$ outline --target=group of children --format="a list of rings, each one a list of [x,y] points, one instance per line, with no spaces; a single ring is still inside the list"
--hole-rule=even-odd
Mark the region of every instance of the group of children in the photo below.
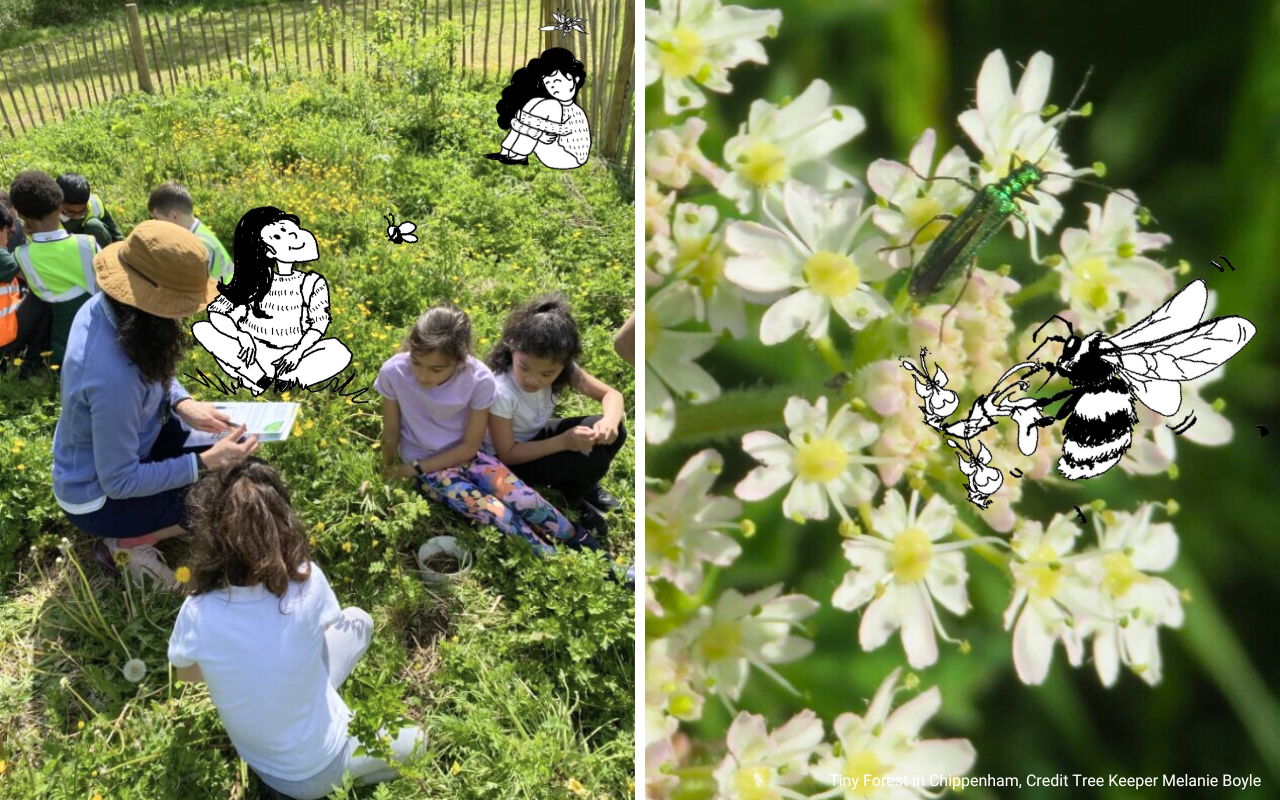
[[[350,715],[337,690],[371,642],[373,619],[358,607],[341,608],[319,565],[313,562],[304,526],[291,504],[288,486],[277,470],[252,455],[256,441],[226,458],[233,441],[223,441],[219,465],[181,489],[182,525],[192,541],[186,596],[170,638],[168,656],[180,680],[204,681],[234,746],[269,788],[298,799],[325,797],[347,772],[363,785],[398,775],[393,763],[354,754],[360,743],[346,731]],[[600,485],[625,440],[623,396],[578,365],[582,350],[578,328],[563,295],[537,296],[512,313],[484,363],[472,354],[470,320],[454,305],[435,305],[419,317],[406,334],[400,351],[382,364],[373,388],[383,397],[384,475],[389,479],[412,478],[423,495],[481,523],[491,524],[547,556],[561,546],[596,549],[607,528],[605,514],[620,503]],[[187,237],[185,270],[200,272],[200,250],[189,234],[139,225],[126,242],[83,176],[31,172],[20,173],[0,200],[0,358],[36,363],[52,350],[51,366],[61,364],[73,323],[79,332],[68,364],[93,357],[83,350],[83,331],[100,302],[85,304],[99,289],[97,276],[121,269],[165,288],[167,276],[140,262],[129,265],[124,247],[136,238],[135,254],[175,237]],[[191,195],[174,182],[154,190],[148,204],[152,217],[187,229],[204,243],[204,275],[230,285],[235,265],[217,240],[194,216]],[[600,403],[602,414],[555,417],[557,397],[570,388]],[[420,728],[386,732],[396,761],[405,760],[426,741]],[[579,521],[572,521],[533,488],[554,488],[571,504]],[[116,554],[154,549],[146,536],[117,541]],[[104,297],[119,315],[129,303],[104,277]],[[133,297],[132,318],[162,313]],[[17,320],[7,340],[5,319]]]
[[[42,362],[55,367],[61,365],[71,324],[81,304],[98,291],[92,260],[101,249],[125,238],[107,208],[82,174],[66,173],[54,178],[42,171],[30,170],[15,175],[7,192],[0,190],[0,372],[11,361],[19,365],[21,378],[31,374]],[[209,270],[217,276],[231,271],[231,260],[217,238],[193,216],[193,201],[185,186],[170,181],[154,189],[147,205],[152,217],[179,224],[196,234],[209,250]]]

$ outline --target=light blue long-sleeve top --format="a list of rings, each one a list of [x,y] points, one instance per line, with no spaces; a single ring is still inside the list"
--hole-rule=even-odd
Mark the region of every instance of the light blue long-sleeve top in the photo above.
[[[167,386],[146,380],[125,354],[117,338],[117,319],[101,291],[83,304],[73,321],[61,370],[62,412],[54,433],[52,474],[55,499],[66,512],[84,514],[99,510],[109,498],[120,499],[149,496],[195,482],[198,477],[198,456],[190,454],[143,464],[160,434],[162,409],[169,409],[191,395],[174,379]]]

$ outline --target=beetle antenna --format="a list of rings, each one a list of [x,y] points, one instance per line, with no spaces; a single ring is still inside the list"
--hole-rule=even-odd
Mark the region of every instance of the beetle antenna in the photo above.
[[[1090,65],[1086,72],[1084,77],[1060,123],[1057,125],[1052,138],[1041,157],[1034,163],[1038,164],[1044,159],[1055,144],[1062,129],[1067,121],[1075,110],[1076,104],[1079,100],[1091,76],[1094,67]]]

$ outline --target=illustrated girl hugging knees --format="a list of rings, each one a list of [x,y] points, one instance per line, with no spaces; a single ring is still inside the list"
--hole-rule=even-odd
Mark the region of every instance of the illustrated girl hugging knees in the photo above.
[[[587,161],[591,140],[588,118],[574,101],[586,78],[585,66],[564,48],[550,48],[514,73],[497,106],[499,127],[510,132],[502,143],[500,152],[487,154],[486,158],[497,160],[504,164],[528,164],[527,156],[532,153],[547,167],[564,170],[580,167]]]
[[[306,529],[291,505],[289,491],[278,472],[254,457],[211,472],[195,485],[189,496],[192,531],[191,576],[185,588],[187,593],[169,640],[168,655],[179,680],[204,683],[237,754],[273,789],[299,800],[322,799],[343,785],[346,772],[360,785],[389,780],[399,775],[397,767],[426,746],[426,736],[416,725],[378,734],[390,738],[393,763],[355,753],[361,742],[347,732],[351,713],[337,691],[372,642],[373,619],[359,607],[342,608],[322,569],[311,558]]]
[[[413,478],[422,494],[471,519],[496,526],[506,534],[520,538],[542,554],[554,552],[554,542],[595,549],[599,546],[589,534],[577,527],[491,455],[480,451],[496,389],[493,373],[470,353],[470,322],[463,310],[440,304],[421,315],[408,332],[400,351],[382,365],[373,387],[383,398],[383,435],[384,475],[390,479]]]
[[[296,270],[295,265],[317,260],[318,248],[314,235],[298,226],[298,217],[269,206],[252,209],[241,217],[233,236],[235,270],[230,284],[218,283],[221,295],[208,305],[209,319],[192,325],[192,334],[217,360],[221,368],[256,395],[276,384],[277,391],[294,385],[306,387],[319,384],[340,373],[351,362],[351,353],[338,339],[322,338],[330,322],[328,285],[321,273]]]
[[[623,395],[577,365],[582,353],[578,329],[566,300],[559,294],[538,296],[509,315],[501,339],[486,359],[497,377],[498,397],[490,412],[490,437],[495,453],[522,479],[535,486],[546,486],[560,491],[574,505],[584,523],[600,534],[605,528],[604,514],[620,505],[600,484],[626,439]],[[601,404],[602,414],[554,418],[557,395],[569,387]]]

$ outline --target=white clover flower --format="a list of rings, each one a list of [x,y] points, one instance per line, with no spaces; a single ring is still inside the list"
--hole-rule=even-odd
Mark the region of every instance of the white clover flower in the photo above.
[[[646,135],[645,156],[645,176],[671,188],[682,189],[686,187],[695,174],[700,175],[716,188],[725,179],[725,172],[703,155],[698,146],[698,140],[707,127],[707,123],[700,118],[690,117],[680,124],[652,131]]]
[[[1069,112],[1065,110],[1046,121],[1042,116],[1053,68],[1053,59],[1045,53],[1037,52],[1030,59],[1014,93],[1008,65],[1002,51],[996,49],[985,59],[977,82],[977,107],[963,112],[957,120],[973,143],[983,153],[983,162],[979,164],[979,186],[997,182],[1008,174],[1011,158],[1016,155],[1020,160],[1036,164],[1042,171],[1059,173],[1073,177],[1093,173],[1092,169],[1073,170],[1059,146],[1055,132]],[[1022,203],[1020,207],[1033,226],[1046,233],[1050,232],[1063,215],[1062,204],[1053,196],[1067,190],[1072,185],[1068,177],[1048,176],[1033,191],[1038,204]],[[1011,220],[1015,233],[1020,239],[1025,233],[1025,226],[1015,217]],[[1031,239],[1033,259],[1035,255],[1035,235]]]
[[[1171,523],[1152,524],[1150,520],[1155,504],[1144,503],[1133,513],[1107,511],[1093,516],[1098,533],[1100,557],[1079,562],[1078,569],[1094,590],[1099,615],[1088,620],[1084,634],[1093,636],[1093,657],[1101,682],[1108,687],[1114,684],[1122,663],[1149,684],[1154,685],[1162,678],[1162,663],[1158,640],[1158,628],[1162,626],[1179,628],[1184,620],[1179,591],[1167,581],[1151,574],[1169,569],[1177,558],[1178,539]]]
[[[723,158],[732,171],[719,188],[721,194],[736,203],[740,212],[747,213],[755,207],[758,193],[777,189],[790,179],[828,191],[856,185],[856,178],[832,165],[829,160],[830,153],[863,131],[866,125],[862,115],[854,106],[830,105],[831,88],[823,80],[815,80],[795,99],[784,105],[775,105],[763,100],[755,100],[750,108],[747,122],[740,127],[738,134],[726,142]]]
[[[945,389],[949,377],[935,361],[935,373],[931,375],[925,361],[927,350],[921,347],[919,369],[911,362],[905,359],[901,360],[901,366],[911,372],[914,380],[916,393],[926,403],[922,408],[928,418],[935,418],[939,421],[949,416],[958,408],[959,402],[956,392]]]
[[[676,756],[674,748],[668,739],[660,739],[647,745],[645,751],[645,800],[666,800],[671,797],[679,786],[679,778],[665,770],[676,766]]]
[[[123,676],[130,682],[135,684],[141,682],[145,676],[147,671],[146,665],[143,660],[136,658],[132,658],[125,663],[122,670]]]
[[[999,490],[1004,481],[1003,474],[1000,470],[989,465],[993,456],[983,443],[979,442],[979,448],[972,458],[966,458],[965,452],[957,452],[961,472],[969,478],[966,487],[970,501],[984,509],[990,505],[989,497]]]
[[[855,245],[855,241],[868,216],[855,192],[845,192],[829,197],[804,184],[789,182],[782,191],[782,208],[788,221],[773,219],[771,227],[752,222],[736,222],[728,226],[725,240],[735,255],[725,263],[725,277],[750,292],[781,296],[762,316],[759,340],[766,345],[778,344],[803,329],[813,339],[826,337],[832,308],[856,331],[875,319],[892,313],[889,302],[869,283],[889,277],[893,269],[876,254],[884,241],[873,237]]]
[[[762,500],[789,483],[793,484],[782,505],[784,514],[795,520],[826,520],[829,503],[842,519],[850,519],[846,507],[870,501],[879,483],[867,465],[881,460],[859,452],[877,440],[877,426],[843,404],[830,416],[826,396],[811,404],[800,397],[790,397],[784,409],[784,419],[789,429],[788,440],[767,431],[750,432],[743,437],[743,450],[762,464],[751,471],[734,489],[738,497],[749,501]]]
[[[921,727],[940,709],[941,697],[937,687],[932,687],[890,713],[900,669],[895,669],[880,686],[863,716],[845,712],[834,721],[833,728],[840,745],[839,755],[829,746],[810,771],[814,779],[833,788],[815,795],[813,799],[839,797],[849,800],[906,800],[936,797],[937,779],[967,774],[976,759],[976,752],[968,739],[920,740]],[[889,777],[902,785],[875,785],[869,782]]]
[[[972,198],[974,192],[954,179],[970,181],[973,164],[960,146],[956,145],[942,157],[935,171],[933,163],[937,135],[933,129],[926,129],[912,148],[906,165],[887,159],[878,159],[867,168],[867,184],[887,204],[875,206],[871,217],[876,226],[889,235],[892,246],[904,245],[885,254],[885,258],[897,269],[913,264],[950,222],[936,219],[939,214],[958,215]],[[924,180],[935,177],[944,178],[939,180]]]
[[[673,115],[704,106],[707,101],[700,87],[726,95],[733,89],[727,78],[728,70],[744,62],[767,63],[767,57],[759,39],[767,35],[774,35],[781,22],[781,12],[777,10],[754,10],[739,6],[722,6],[719,0],[659,0],[659,10],[645,9],[645,86],[651,85],[663,79],[665,113]]]
[[[741,503],[730,498],[708,495],[723,467],[724,459],[717,451],[706,448],[687,460],[666,494],[646,493],[645,514],[645,537],[648,569],[656,575],[669,581],[687,595],[696,594],[702,582],[704,565],[728,566],[741,554],[741,546],[723,531],[741,527],[736,521],[742,512]]]
[[[850,612],[870,603],[864,613],[859,632],[860,645],[868,652],[881,646],[894,631],[898,630],[911,667],[920,669],[936,662],[938,654],[935,632],[949,642],[933,604],[935,600],[956,615],[964,615],[970,607],[966,591],[967,571],[963,555],[956,551],[990,539],[937,543],[952,531],[957,513],[940,495],[935,495],[917,516],[918,493],[913,492],[909,509],[900,493],[894,490],[886,492],[882,506],[871,513],[873,534],[860,534],[844,541],[844,554],[855,568],[847,573],[831,599],[833,606]]]
[[[669,287],[659,291],[647,300],[645,306],[645,364],[654,380],[646,380],[646,441],[654,444],[665,441],[674,429],[676,409],[673,392],[694,404],[707,402],[720,395],[720,388],[713,377],[693,361],[713,348],[718,336],[710,333],[674,329],[694,318],[693,300],[686,292],[674,291]]]
[[[741,291],[725,278],[726,251],[723,228],[719,223],[717,210],[711,206],[682,203],[676,209],[672,226],[672,233],[668,255],[656,259],[655,268],[660,274],[673,275],[684,282],[694,301],[695,319],[708,323],[713,332],[727,330],[735,339],[746,336],[746,313]]]
[[[719,798],[726,800],[763,800],[787,798],[801,800],[807,796],[789,788],[807,777],[811,759],[822,743],[824,736],[823,724],[813,711],[807,709],[799,712],[770,735],[763,716],[742,712],[737,715],[729,729],[726,737],[728,753],[713,774],[719,788]]]
[[[1122,308],[1121,294],[1125,294],[1124,317],[1134,323],[1162,304],[1175,288],[1174,273],[1142,254],[1149,250],[1162,248],[1172,240],[1168,235],[1142,232],[1138,228],[1138,204],[1118,194],[1110,194],[1101,208],[1095,203],[1085,203],[1089,211],[1087,229],[1069,228],[1063,231],[1060,241],[1063,260],[1054,267],[1061,278],[1059,296],[1078,315],[1085,330],[1102,330]]]
[[[817,611],[819,604],[813,599],[801,594],[780,595],[782,584],[777,584],[746,596],[730,588],[717,599],[714,608],[702,607],[693,621],[674,635],[689,643],[694,661],[705,677],[706,688],[732,703],[737,700],[746,681],[750,666],[754,666],[792,692],[796,690],[770,666],[793,661],[811,653],[814,642],[791,633],[803,619]]]
[[[705,697],[693,688],[695,676],[692,664],[687,660],[688,653],[669,638],[660,638],[647,642],[645,656],[646,708],[678,720],[694,721],[701,718]],[[662,722],[663,728],[669,724]]]
[[[1087,587],[1072,562],[1080,560],[1081,556],[1070,557],[1080,530],[1068,516],[1058,514],[1051,519],[1047,528],[1038,522],[1024,519],[1011,540],[1011,548],[1016,558],[1009,563],[1015,584],[1014,595],[1004,615],[1005,630],[1013,629],[1012,650],[1015,669],[1020,680],[1029,685],[1040,685],[1047,676],[1056,643],[1061,642],[1071,666],[1079,666],[1083,661],[1084,642],[1076,615],[1088,599]]]

